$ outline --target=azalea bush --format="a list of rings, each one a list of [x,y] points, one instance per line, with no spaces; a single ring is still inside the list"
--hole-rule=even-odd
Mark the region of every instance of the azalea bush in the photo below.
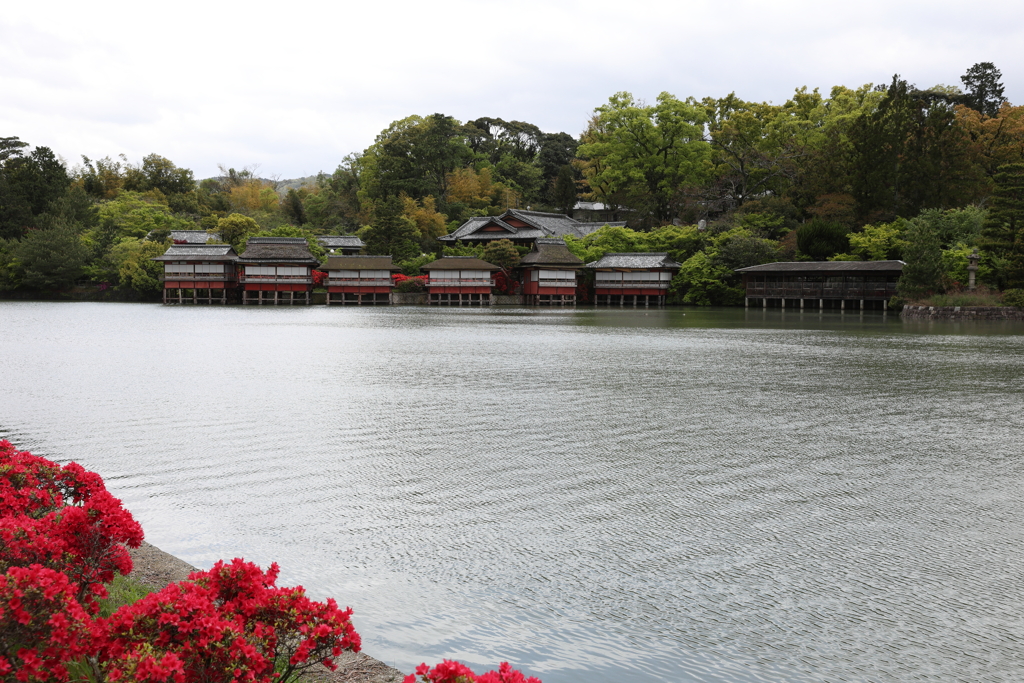
[[[47,681],[63,681],[67,679],[66,663],[90,653],[93,645],[93,621],[75,598],[76,588],[66,575],[60,572],[35,564],[28,567],[10,567],[4,574],[0,574],[0,680],[33,683]]]
[[[0,682],[65,683],[73,671],[75,681],[98,683],[289,683],[319,664],[335,670],[334,660],[344,651],[359,652],[362,643],[351,622],[352,609],[340,609],[334,600],[311,601],[302,587],[277,587],[279,568],[275,563],[267,570],[238,558],[229,562],[219,561],[209,570],[193,572],[186,581],[173,583],[158,592],[134,595],[131,603],[100,608],[99,599],[107,596],[106,584],[131,571],[132,564],[126,548],[140,546],[143,529],[106,489],[100,476],[73,463],[64,466],[16,449],[0,439]],[[444,662],[432,668],[422,664],[406,683],[539,683],[503,663],[499,669],[478,676],[458,662]]]
[[[105,637],[99,658],[107,681],[127,680],[144,682],[179,681],[252,681],[285,683],[318,663],[334,669],[333,660],[344,650],[359,651],[360,639],[350,621],[351,609],[341,610],[333,600],[322,603],[310,600],[301,587],[287,588],[275,586],[279,569],[275,563],[266,573],[257,566],[237,558],[230,563],[217,562],[211,570],[191,574],[188,581],[173,584],[117,611],[105,624]]]
[[[396,273],[391,276],[394,283],[394,291],[400,293],[420,293],[426,291],[428,277],[424,275],[411,277],[405,275],[401,273]]]
[[[106,596],[105,584],[113,580],[115,574],[128,574],[133,566],[126,547],[137,548],[144,538],[141,526],[106,489],[100,476],[73,463],[63,466],[27,452],[19,452],[7,441],[0,441],[0,571],[37,564],[64,573],[75,588],[75,598],[91,611],[99,609],[95,599]]]
[[[501,663],[498,671],[491,671],[478,675],[466,666],[456,661],[445,660],[432,668],[425,663],[416,668],[416,673],[405,677],[404,683],[542,683],[539,679],[532,677],[525,677],[520,671],[513,669],[507,661]]]

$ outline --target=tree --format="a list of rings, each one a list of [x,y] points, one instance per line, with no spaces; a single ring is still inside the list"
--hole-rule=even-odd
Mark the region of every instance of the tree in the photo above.
[[[68,189],[70,182],[65,166],[48,147],[37,147],[27,156],[21,155],[20,146],[8,141],[7,157],[0,169],[0,238],[18,238],[33,224],[34,217],[46,211],[51,202],[63,195]]]
[[[510,240],[504,239],[490,241],[484,249],[483,256],[483,260],[494,265],[501,267],[507,276],[515,266],[519,264],[520,260],[520,255],[514,244]]]
[[[935,292],[943,292],[943,270],[941,245],[937,236],[924,221],[911,220],[904,234],[906,245],[903,250],[905,264],[897,288],[900,296],[911,300],[923,297]]]
[[[448,177],[454,171],[466,165],[474,154],[466,143],[462,127],[454,118],[437,113],[427,117],[412,116],[392,123],[390,127],[377,136],[375,143],[364,152],[362,163],[363,173],[360,199],[380,200],[404,194],[416,200],[427,196],[444,197],[447,190]]]
[[[626,206],[635,211],[639,221],[647,225],[667,223],[679,215],[684,203],[686,186],[703,181],[707,176],[710,148],[703,138],[703,125],[708,121],[705,111],[692,101],[681,101],[665,91],[658,96],[656,104],[648,106],[636,100],[628,92],[620,92],[610,98],[609,103],[597,108],[578,150],[584,174],[595,197],[611,205]]]
[[[391,255],[397,263],[419,255],[421,252],[418,241],[419,234],[414,222],[402,214],[403,208],[402,201],[395,196],[377,205],[375,220],[366,230],[363,237],[367,253],[378,255]]]
[[[1003,261],[1002,273],[996,273],[1002,288],[1017,288],[1024,287],[1024,163],[1002,165],[995,177],[995,187],[990,202],[988,214],[982,228],[979,245]]]
[[[891,220],[898,216],[912,217],[925,208],[942,208],[963,204],[973,169],[969,162],[968,138],[958,125],[953,109],[947,102],[915,89],[896,75],[877,109],[857,120],[849,132],[853,148],[853,191],[861,218],[866,220],[879,217]]]
[[[753,197],[781,193],[794,173],[793,162],[801,153],[789,132],[777,124],[777,120],[784,116],[782,107],[761,103],[747,103],[732,94],[720,99],[704,98],[703,104],[709,120],[708,128],[717,178],[716,199],[726,207],[739,206]]]
[[[1003,94],[1005,89],[1000,81],[1002,76],[1001,71],[991,62],[980,62],[971,67],[961,78],[967,92],[963,99],[965,105],[990,117],[996,117],[1001,106],[1006,100]]]
[[[804,254],[815,260],[823,260],[838,253],[846,252],[849,248],[848,231],[842,224],[815,218],[799,228],[797,232],[797,247]]]
[[[15,256],[22,274],[22,285],[26,288],[36,290],[56,289],[71,286],[82,273],[89,256],[89,250],[82,243],[78,236],[80,226],[63,219],[57,219],[49,228],[30,230],[15,249]]]
[[[119,288],[131,290],[143,295],[155,295],[160,293],[162,289],[161,276],[164,270],[163,263],[150,260],[166,252],[171,241],[158,242],[141,239],[129,239],[116,244],[111,250],[110,256],[117,269]]]
[[[220,234],[221,240],[231,245],[237,253],[241,254],[247,239],[251,235],[257,233],[260,229],[259,225],[253,218],[237,213],[233,213],[228,216],[219,220],[215,231]]]
[[[570,165],[563,165],[559,170],[556,177],[550,182],[549,201],[556,209],[570,216],[577,201],[578,194],[574,170]]]
[[[194,191],[196,187],[192,171],[188,169],[177,167],[173,162],[166,158],[154,153],[145,156],[139,166],[126,165],[125,174],[124,188],[128,190],[143,192],[153,189],[157,189],[165,195],[180,194]]]
[[[282,205],[282,211],[287,217],[294,221],[296,226],[301,226],[307,223],[306,214],[303,201],[301,196],[294,188],[290,188],[287,192],[285,199]]]

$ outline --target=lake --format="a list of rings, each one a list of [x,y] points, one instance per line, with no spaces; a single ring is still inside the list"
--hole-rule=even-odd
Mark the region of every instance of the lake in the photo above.
[[[417,663],[456,657],[480,671],[506,660],[549,683],[648,681],[1005,681],[1024,679],[1024,324],[902,322],[894,315],[729,309],[509,309],[173,307],[133,304],[0,302],[0,435],[26,450],[98,471],[145,528],[148,541],[200,567],[237,556],[282,568],[281,582],[351,606],[366,652],[409,673]]]

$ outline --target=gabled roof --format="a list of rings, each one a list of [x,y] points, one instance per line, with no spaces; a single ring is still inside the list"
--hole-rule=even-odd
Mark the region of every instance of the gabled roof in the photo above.
[[[291,263],[319,267],[319,261],[310,254],[307,241],[303,238],[255,237],[248,240],[245,250],[238,260],[243,263]]]
[[[536,240],[533,250],[521,258],[520,265],[525,266],[542,266],[546,265],[575,268],[584,266],[583,261],[569,251],[563,240],[546,238]]]
[[[452,233],[438,239],[443,242],[451,242],[464,239],[478,240],[513,239],[520,240],[563,237],[567,235],[583,237],[606,225],[625,227],[626,222],[602,222],[584,223],[564,214],[549,213],[516,209],[508,209],[500,217],[472,217]],[[496,225],[503,228],[508,232],[480,232],[486,225]],[[509,219],[517,219],[529,227],[517,227],[509,224]]]
[[[317,237],[317,242],[325,248],[330,249],[346,248],[349,249],[361,249],[365,246],[362,240],[357,236],[345,236],[321,235]]]
[[[379,270],[400,271],[401,269],[393,265],[393,256],[365,255],[331,255],[319,270]]]
[[[209,233],[203,230],[172,230],[170,233],[170,239],[175,242],[182,242],[190,244],[204,244],[211,240],[219,241],[220,237],[219,233]]]
[[[447,256],[440,259],[422,266],[420,266],[421,270],[480,270],[499,271],[501,268],[480,259],[474,257],[464,256]]]
[[[648,253],[607,253],[600,260],[586,264],[589,268],[650,269],[658,268],[667,269],[679,269],[681,265],[668,257],[666,252],[650,252]]]
[[[896,272],[902,272],[905,262],[897,260],[887,261],[821,261],[799,262],[778,262],[753,266],[735,270],[741,273],[778,273],[813,272],[817,273],[832,272],[877,272],[881,271]]]
[[[473,239],[484,239],[488,240],[507,239],[513,236],[520,238],[519,231],[536,232],[529,229],[517,228],[506,223],[499,217],[472,217],[452,233],[439,239],[443,241],[453,242],[473,234]],[[503,232],[483,233],[476,232],[489,225],[493,225],[502,228]]]
[[[179,245],[171,245],[163,255],[149,259],[156,261],[174,261],[178,260],[189,261],[238,261],[238,256],[230,245],[222,244],[183,244]]]

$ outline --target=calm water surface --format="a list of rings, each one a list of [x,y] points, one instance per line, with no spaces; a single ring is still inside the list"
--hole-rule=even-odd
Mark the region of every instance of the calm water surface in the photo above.
[[[548,683],[650,681],[1008,681],[1024,679],[1024,325],[902,323],[893,316],[723,310],[523,310],[182,308],[142,305],[1,302],[0,307],[0,433],[28,450],[97,470],[143,524],[148,540],[200,567],[233,556],[282,565],[282,581],[352,606],[367,652],[408,672],[418,663],[455,657],[481,668],[507,659]]]

